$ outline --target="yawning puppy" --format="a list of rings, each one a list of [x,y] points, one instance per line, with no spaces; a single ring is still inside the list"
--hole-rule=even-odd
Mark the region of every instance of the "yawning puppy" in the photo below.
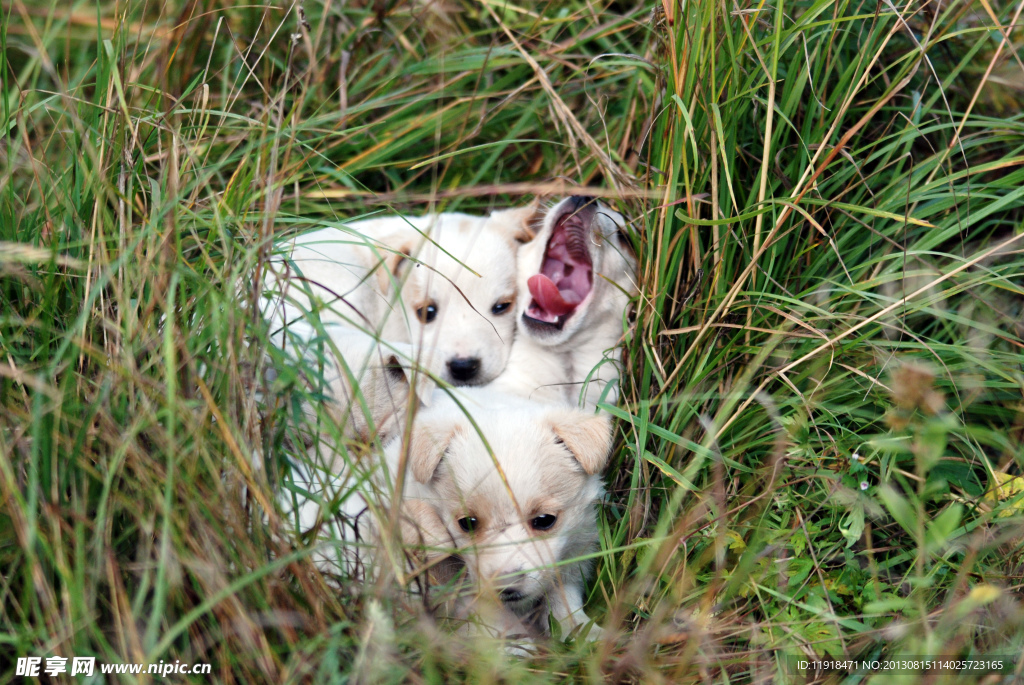
[[[631,297],[636,294],[636,260],[624,231],[624,217],[594,199],[574,196],[563,200],[547,213],[538,236],[520,248],[518,259],[520,301],[517,316],[518,335],[507,367],[493,387],[540,401],[578,403],[585,384],[584,405],[591,408],[599,401],[606,385],[619,379],[619,361],[607,352],[616,347],[623,333],[623,316]],[[605,399],[614,403],[617,390],[610,390]]]
[[[465,613],[481,615],[484,628],[503,634],[539,634],[545,632],[549,613],[562,625],[563,634],[590,621],[583,610],[583,584],[591,563],[578,560],[597,549],[596,504],[603,492],[600,473],[608,461],[611,444],[611,428],[608,418],[569,408],[541,405],[485,389],[457,393],[460,405],[447,396],[417,416],[408,453],[410,471],[416,482],[433,490],[434,498],[426,500],[442,523],[454,542],[455,553],[464,561],[476,597],[463,607]],[[471,414],[479,433],[464,412]],[[487,613],[488,606],[500,609]]]

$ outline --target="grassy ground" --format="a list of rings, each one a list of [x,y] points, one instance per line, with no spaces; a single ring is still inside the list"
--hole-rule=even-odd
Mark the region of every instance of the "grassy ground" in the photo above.
[[[1012,656],[1011,672],[1024,670],[1024,487],[1010,478],[1024,467],[1024,87],[1019,6],[989,1],[686,3],[307,2],[302,5],[3,0],[0,62],[0,679],[13,678],[15,656],[96,656],[100,662],[209,662],[214,672],[194,682],[564,682],[805,681],[787,657]],[[339,594],[313,568],[303,544],[282,538],[266,470],[252,470],[251,455],[279,464],[302,417],[288,406],[260,421],[264,340],[252,279],[276,235],[380,211],[483,210],[565,192],[565,184],[593,187],[630,217],[641,264],[642,291],[630,331],[616,451],[601,516],[602,548],[587,610],[620,636],[592,645],[551,643],[537,659],[508,661],[492,645],[458,643],[392,587]]]

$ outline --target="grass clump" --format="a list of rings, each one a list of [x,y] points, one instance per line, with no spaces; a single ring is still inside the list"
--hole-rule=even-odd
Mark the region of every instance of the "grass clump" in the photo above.
[[[961,2],[870,5],[856,2],[587,4],[333,3],[295,6],[114,2],[3,6],[0,194],[0,635],[10,656],[96,656],[101,663],[211,662],[215,681],[558,681],[603,679],[650,682],[798,680],[790,657],[1013,656],[1021,667],[1021,467],[1024,460],[1024,258],[1019,11],[1012,5]],[[603,194],[631,218],[643,289],[628,333],[618,440],[601,521],[602,551],[587,610],[620,635],[592,646],[551,644],[534,660],[508,661],[489,646],[458,643],[393,586],[339,594],[310,563],[310,549],[283,534],[271,480],[309,420],[265,373],[267,333],[256,310],[259,278],[275,236],[379,212],[483,211],[572,188]],[[274,394],[284,399],[272,413],[256,399]]]

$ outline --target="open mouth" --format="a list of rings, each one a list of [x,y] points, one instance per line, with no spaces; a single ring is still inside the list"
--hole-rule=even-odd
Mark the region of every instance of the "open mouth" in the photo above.
[[[592,291],[593,265],[587,244],[590,222],[585,222],[580,212],[569,212],[558,220],[546,249],[540,272],[530,277],[527,283],[532,299],[524,316],[536,322],[560,329]]]

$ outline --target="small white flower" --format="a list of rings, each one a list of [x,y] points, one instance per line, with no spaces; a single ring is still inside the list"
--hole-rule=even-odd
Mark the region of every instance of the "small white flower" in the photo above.
[[[869,483],[866,481],[862,481],[860,484],[860,488],[862,491],[866,491],[869,487]]]
[[[858,452],[854,452],[851,456],[851,460],[856,461],[860,460],[860,456]]]

